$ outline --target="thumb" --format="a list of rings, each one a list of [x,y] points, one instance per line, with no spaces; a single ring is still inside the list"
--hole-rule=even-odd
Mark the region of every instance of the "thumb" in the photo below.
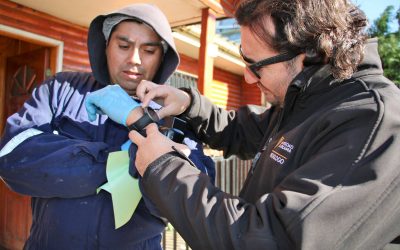
[[[96,118],[96,112],[97,108],[94,104],[92,99],[90,95],[85,101],[85,106],[88,116],[88,117],[90,121],[94,121]]]

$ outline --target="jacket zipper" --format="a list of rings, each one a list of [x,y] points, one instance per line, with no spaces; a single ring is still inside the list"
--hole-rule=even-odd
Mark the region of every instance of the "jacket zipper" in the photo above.
[[[261,155],[266,149],[269,144],[272,140],[273,137],[277,134],[282,122],[285,111],[285,108],[288,106],[285,99],[285,101],[280,111],[279,111],[277,124],[275,126],[271,134],[264,144],[263,148],[258,152],[253,160],[250,173],[253,174],[255,170],[256,165]],[[304,84],[304,81],[301,85],[297,84],[289,86],[290,87],[288,88],[295,87],[299,89],[297,93],[304,93],[306,89],[307,87],[308,89],[308,84]],[[320,66],[311,66],[313,67],[309,69],[311,70],[303,71],[303,74],[314,74],[315,72]],[[289,107],[290,108],[292,108],[295,104],[296,103],[291,103]],[[291,99],[292,102],[296,102],[296,100]],[[289,88],[288,91],[289,93]]]
[[[267,148],[267,147],[272,140],[272,139],[278,132],[280,126],[283,119],[284,109],[284,107],[282,107],[280,111],[279,111],[277,124],[275,125],[271,134],[267,140],[265,142],[262,148],[255,156],[252,162],[250,174],[251,173],[252,176],[254,172],[258,161],[261,155]]]

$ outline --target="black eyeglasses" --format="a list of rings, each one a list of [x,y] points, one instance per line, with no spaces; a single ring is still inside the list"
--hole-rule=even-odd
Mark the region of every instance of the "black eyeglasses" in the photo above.
[[[302,52],[286,52],[275,56],[260,60],[261,61],[255,62],[248,58],[243,54],[241,44],[239,47],[239,52],[243,60],[248,64],[247,66],[254,75],[259,79],[261,78],[258,72],[261,68],[266,66],[268,65],[275,64],[281,62],[288,61],[292,59],[301,53]]]

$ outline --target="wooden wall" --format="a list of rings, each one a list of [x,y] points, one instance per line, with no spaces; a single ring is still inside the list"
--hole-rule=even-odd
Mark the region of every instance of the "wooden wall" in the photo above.
[[[249,84],[244,81],[244,79],[242,79],[242,84],[241,82],[242,87],[242,91],[241,102],[242,105],[246,104],[263,105],[262,97],[260,89],[258,88],[256,84]]]
[[[226,71],[219,69],[214,69],[214,80],[211,86],[210,97],[214,103],[227,109],[238,109],[241,105],[242,86],[241,84],[242,76],[232,74]]]
[[[226,15],[229,16],[233,17],[234,15],[235,7],[239,0],[219,0],[220,3],[223,8]]]
[[[90,71],[90,68],[86,44],[87,28],[82,27],[59,19],[16,3],[5,0],[0,0],[0,24],[8,26],[26,31],[59,40],[64,42],[63,63],[63,71]]]
[[[209,98],[216,104],[221,107],[228,109],[236,109],[243,105],[248,104],[262,105],[261,97],[261,93],[258,87],[254,84],[248,84],[244,81],[243,76],[230,73],[230,72],[218,68],[214,68],[214,79],[211,85],[211,90],[208,91],[210,94]],[[182,71],[197,75],[198,62],[194,59],[187,56],[183,54],[180,54],[181,59],[181,63],[178,69]]]

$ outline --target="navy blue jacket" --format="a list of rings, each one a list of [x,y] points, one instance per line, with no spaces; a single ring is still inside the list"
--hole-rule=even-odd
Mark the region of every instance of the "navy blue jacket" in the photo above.
[[[164,222],[149,211],[142,199],[131,220],[119,229],[115,229],[111,197],[105,190],[96,195],[96,189],[106,182],[105,169],[108,153],[121,150],[121,145],[128,140],[128,131],[125,127],[114,122],[105,115],[99,115],[95,121],[89,123],[84,103],[87,94],[103,87],[90,73],[63,72],[58,74],[35,89],[31,97],[17,113],[8,118],[4,135],[0,144],[0,175],[10,188],[19,193],[32,196],[32,217],[33,221],[29,238],[25,245],[27,249],[160,249],[161,234],[165,226]],[[203,154],[200,144],[196,150],[192,150],[191,159],[196,162],[200,169],[214,175],[213,161]]]

